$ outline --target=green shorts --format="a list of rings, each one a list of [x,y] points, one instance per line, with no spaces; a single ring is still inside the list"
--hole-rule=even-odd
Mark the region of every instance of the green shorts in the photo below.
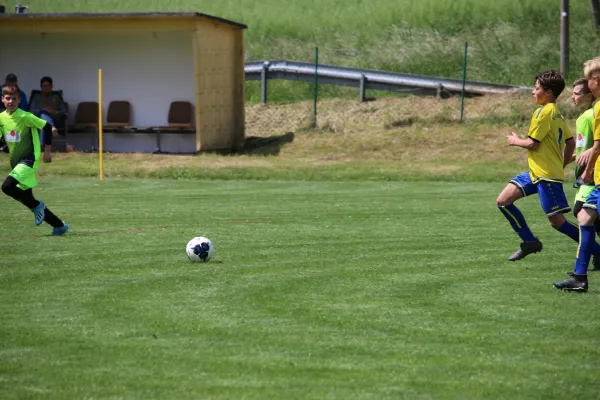
[[[576,193],[575,200],[575,202],[580,201],[584,203],[585,203],[587,199],[594,189],[594,185],[583,185],[578,188],[578,189]]]
[[[36,174],[38,168],[33,168],[23,164],[17,164],[14,169],[10,172],[9,176],[11,176],[16,179],[20,183],[16,186],[23,190],[32,189],[38,185],[35,174]]]

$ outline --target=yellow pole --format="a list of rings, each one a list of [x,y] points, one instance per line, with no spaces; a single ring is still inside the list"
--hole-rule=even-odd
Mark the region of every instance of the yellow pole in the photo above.
[[[100,180],[103,180],[104,176],[103,171],[103,127],[102,104],[102,69],[98,69],[98,122],[99,144],[99,160],[100,176]]]

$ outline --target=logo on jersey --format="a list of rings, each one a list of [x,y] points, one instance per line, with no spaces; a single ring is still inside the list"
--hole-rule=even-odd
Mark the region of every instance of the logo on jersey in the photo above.
[[[11,130],[11,131],[5,134],[5,138],[6,142],[20,142],[21,140],[21,135],[17,132],[13,130]]]
[[[586,142],[585,137],[581,134],[583,133],[577,133],[576,148],[586,147]]]

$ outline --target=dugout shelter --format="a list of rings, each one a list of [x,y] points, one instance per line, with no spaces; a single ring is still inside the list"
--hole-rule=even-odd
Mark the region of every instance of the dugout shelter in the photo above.
[[[53,78],[55,90],[60,90],[69,107],[66,140],[83,149],[94,142],[94,117],[89,114],[93,107],[87,106],[87,124],[83,126],[76,120],[80,104],[97,102],[99,93],[99,69],[102,69],[102,124],[107,125],[104,150],[119,152],[148,152],[154,150],[170,153],[190,153],[208,150],[236,149],[244,145],[244,107],[245,85],[243,37],[247,25],[196,12],[160,12],[155,13],[102,13],[0,14],[0,85],[8,73],[17,74],[21,88],[28,94],[40,88],[40,78],[47,75]],[[119,115],[125,121],[115,124],[105,118],[113,102],[129,103],[129,107]],[[173,109],[173,104],[184,106],[177,117],[185,119],[184,112],[191,113],[190,121],[175,121],[178,111]]]

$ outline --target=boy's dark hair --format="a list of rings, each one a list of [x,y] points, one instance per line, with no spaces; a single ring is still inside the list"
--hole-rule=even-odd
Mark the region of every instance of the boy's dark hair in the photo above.
[[[6,76],[5,81],[5,82],[9,83],[16,83],[18,80],[16,75],[12,73],[10,73]]]
[[[540,85],[545,91],[548,90],[552,91],[555,98],[559,97],[565,87],[565,83],[563,75],[558,71],[554,70],[550,70],[539,74],[535,77],[535,81],[539,81]]]
[[[591,92],[588,86],[588,79],[586,78],[580,78],[576,80],[575,80],[573,84],[573,89],[575,86],[582,85],[583,85],[583,94],[586,94],[591,93]]]
[[[2,87],[2,96],[9,95],[17,94],[18,95],[20,94],[20,90],[17,84],[7,84]]]
[[[40,86],[47,82],[48,83],[52,85],[53,83],[53,82],[52,78],[48,76],[45,76],[41,78],[40,82]]]

